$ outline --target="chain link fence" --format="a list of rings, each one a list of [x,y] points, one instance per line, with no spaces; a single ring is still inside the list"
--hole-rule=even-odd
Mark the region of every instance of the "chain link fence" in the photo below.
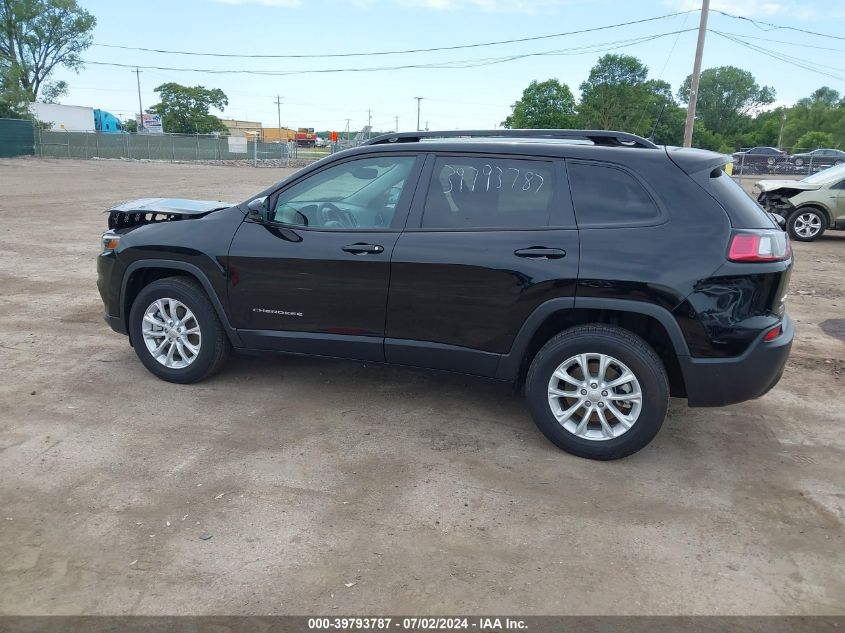
[[[126,159],[180,162],[208,162],[224,164],[250,164],[257,167],[280,167],[301,166],[329,154],[328,150],[321,152],[299,148],[295,143],[264,142],[242,137],[225,137],[216,135],[107,133],[46,130],[35,130],[34,155],[42,157],[94,159]]]
[[[358,138],[341,140],[324,147],[299,147],[293,142],[267,142],[241,137],[228,137],[215,135],[110,133],[79,131],[41,130],[28,121],[0,118],[0,157],[30,154],[43,157],[95,159],[125,159],[248,165],[259,167],[301,167],[335,152],[359,145],[364,141]],[[773,177],[800,178],[845,162],[845,152],[829,149],[796,148],[786,151],[769,148],[749,148],[733,153],[733,176],[740,181],[746,178]]]
[[[747,148],[733,154],[733,175],[740,178],[747,177],[774,177],[783,176],[793,178],[802,178],[832,166],[845,163],[845,152],[833,149],[807,148],[795,148],[788,151],[771,148]]]

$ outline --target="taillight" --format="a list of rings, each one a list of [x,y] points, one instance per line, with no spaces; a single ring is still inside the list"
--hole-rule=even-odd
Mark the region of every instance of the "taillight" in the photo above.
[[[763,339],[766,342],[772,341],[779,336],[782,332],[782,325],[779,325],[766,333]]]
[[[787,233],[780,231],[748,232],[734,234],[731,239],[728,255],[729,260],[735,262],[771,262],[787,260],[791,255],[791,247]]]

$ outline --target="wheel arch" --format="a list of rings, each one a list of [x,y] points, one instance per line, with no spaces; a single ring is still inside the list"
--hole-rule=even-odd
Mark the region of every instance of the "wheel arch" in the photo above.
[[[821,212],[822,216],[825,220],[827,224],[825,229],[832,227],[832,212],[822,204],[814,201],[815,202],[798,203],[787,219],[787,221],[793,216],[801,211],[801,209],[810,209]]]
[[[152,282],[169,277],[179,276],[192,278],[200,284],[211,302],[219,319],[233,347],[242,347],[239,335],[231,325],[226,312],[210,281],[204,272],[198,267],[190,263],[174,260],[138,260],[128,266],[122,279],[120,297],[120,317],[129,332],[128,320],[132,304],[140,291]]]
[[[534,357],[543,345],[554,336],[567,328],[588,323],[604,323],[618,326],[640,336],[652,347],[661,359],[669,377],[672,396],[686,397],[686,388],[681,359],[689,356],[688,346],[678,323],[669,311],[657,305],[624,299],[576,298],[552,299],[536,308],[523,325],[516,337],[509,353],[500,358],[496,378],[508,380],[521,384]]]

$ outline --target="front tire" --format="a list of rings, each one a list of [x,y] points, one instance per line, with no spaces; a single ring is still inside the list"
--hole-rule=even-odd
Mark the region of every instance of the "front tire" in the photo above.
[[[135,351],[140,360],[151,373],[166,381],[184,384],[193,383],[208,377],[220,369],[228,356],[231,346],[213,306],[201,286],[190,278],[182,277],[171,277],[156,281],[143,288],[136,297],[130,312],[129,329]]]
[[[791,238],[798,241],[807,242],[811,242],[820,237],[824,234],[827,222],[823,213],[815,208],[809,207],[800,207],[791,214],[787,220],[786,227]]]
[[[658,432],[665,418],[668,406],[669,386],[664,366],[654,350],[641,338],[622,328],[598,324],[573,327],[559,334],[546,343],[532,361],[526,380],[526,398],[535,423],[543,434],[562,450],[581,457],[602,460],[617,459],[631,455],[646,446]]]

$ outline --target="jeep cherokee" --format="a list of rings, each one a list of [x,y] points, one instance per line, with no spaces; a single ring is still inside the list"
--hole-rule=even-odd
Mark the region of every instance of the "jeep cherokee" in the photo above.
[[[391,133],[319,161],[240,204],[150,198],[112,208],[98,261],[98,286],[105,305],[105,319],[114,330],[127,335],[141,362],[158,377],[176,383],[193,383],[218,371],[231,349],[326,356],[459,372],[523,386],[535,424],[559,448],[580,456],[601,459],[621,458],[643,448],[657,433],[666,415],[669,395],[687,399],[689,406],[721,406],[761,396],[778,382],[791,347],[793,327],[783,308],[792,260],[789,238],[725,172],[726,156],[706,151],[656,146],[646,139],[621,132],[570,130],[499,130]]]

